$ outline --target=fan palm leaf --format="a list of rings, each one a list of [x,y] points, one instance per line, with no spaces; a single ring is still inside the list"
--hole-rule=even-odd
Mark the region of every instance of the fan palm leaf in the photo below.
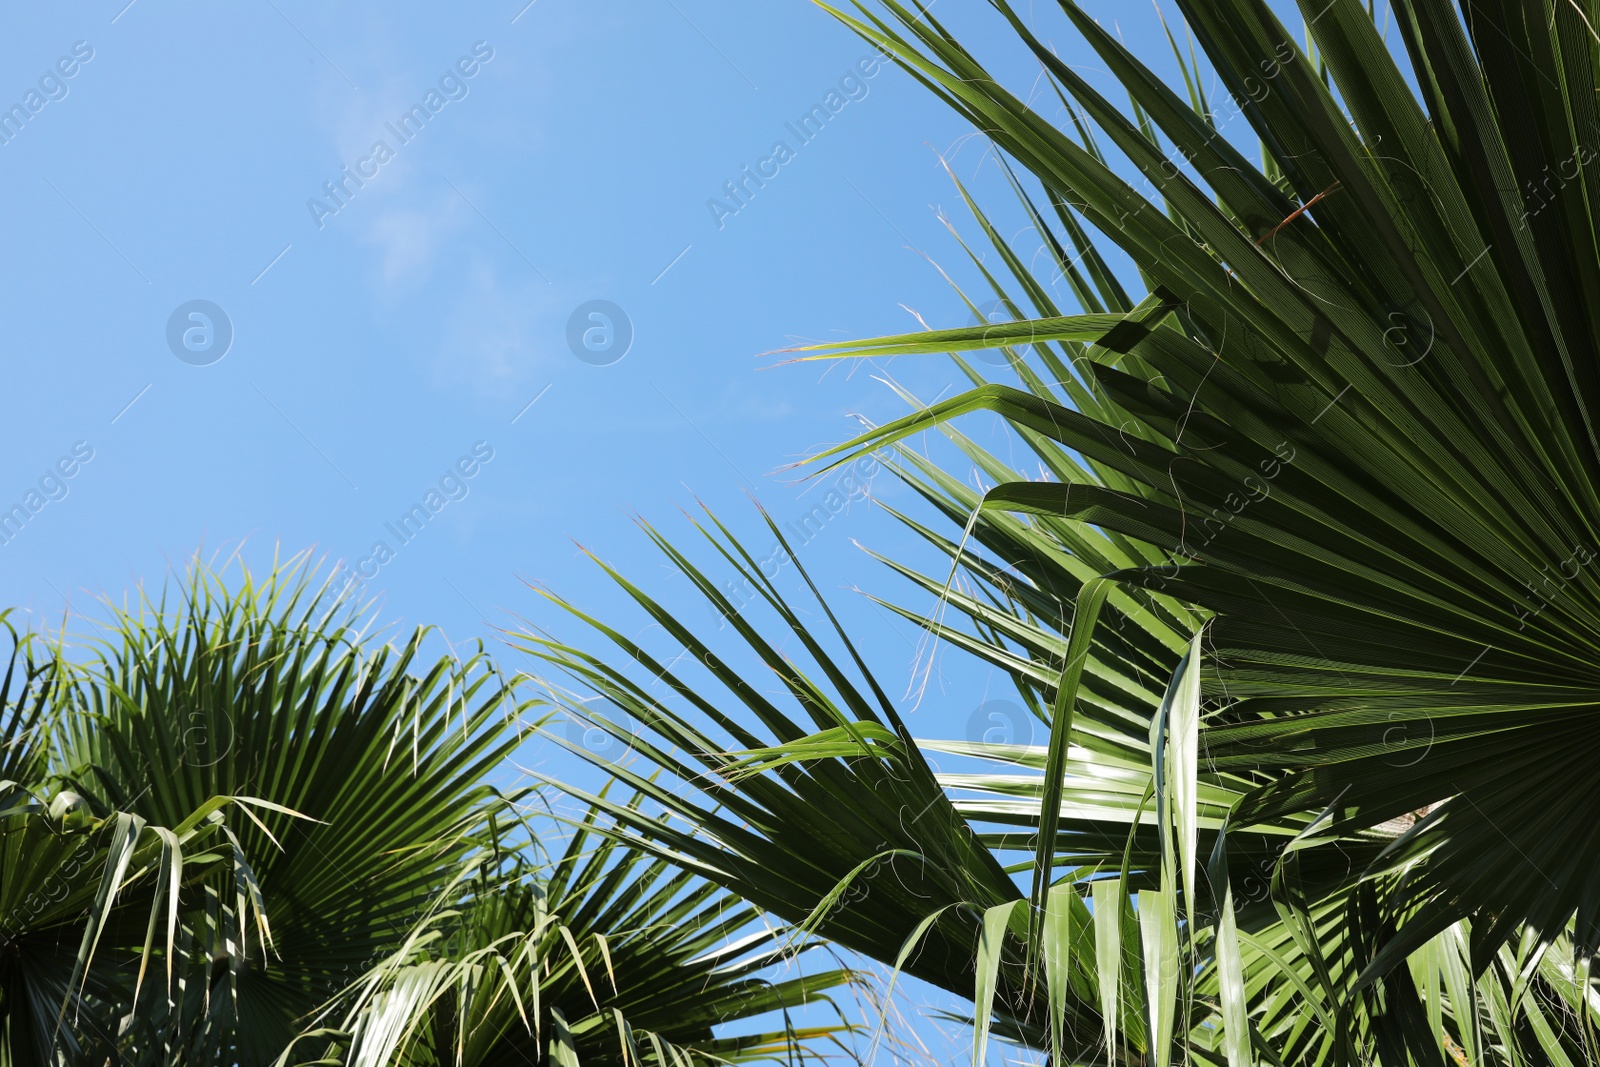
[[[1595,250],[1588,195],[1595,39],[1580,5],[1471,5],[1466,18],[1432,0],[1397,5],[1407,62],[1386,51],[1367,13],[1351,5],[1304,6],[1320,69],[1265,4],[1229,0],[1183,2],[1188,23],[1274,165],[1272,175],[1248,163],[1208,121],[1070,3],[1064,18],[1098,50],[1177,158],[1062,64],[1005,0],[995,2],[1063,95],[1090,116],[1140,174],[1140,188],[1014,98],[936,20],[887,1],[888,20],[839,16],[895,55],[1037,179],[1051,201],[1080,214],[1135,261],[1153,292],[1138,308],[820,347],[808,356],[994,348],[1018,339],[1062,344],[1103,409],[1093,413],[1004,385],[986,385],[863,436],[839,454],[877,447],[964,412],[989,409],[1134,484],[1124,489],[1100,478],[1000,484],[980,506],[1089,523],[1162,551],[1164,563],[1122,569],[1116,581],[1169,595],[1213,614],[1208,692],[1232,700],[1204,740],[1214,768],[1266,777],[1234,810],[1242,825],[1335,805],[1334,827],[1354,831],[1430,808],[1389,856],[1417,863],[1404,893],[1424,906],[1375,964],[1374,976],[1461,918],[1482,912],[1473,947],[1480,967],[1525,924],[1553,938],[1576,916],[1576,950],[1587,959],[1600,935],[1595,798],[1568,783],[1589,754],[1581,725],[1594,703],[1590,643],[1600,625],[1600,576],[1593,572],[1597,453],[1592,432]],[[1398,775],[1394,739],[1425,756]]]
[[[482,653],[427,662],[421,655],[427,632],[419,630],[398,647],[371,647],[326,586],[314,585],[302,557],[275,568],[267,578],[228,585],[218,573],[197,565],[169,598],[110,611],[110,638],[62,697],[68,710],[58,747],[56,774],[96,801],[158,825],[175,825],[209,796],[249,796],[269,804],[230,832],[258,885],[256,906],[271,918],[272,943],[248,936],[235,886],[223,878],[185,899],[194,946],[173,1013],[164,1012],[154,991],[135,1013],[146,1026],[134,1045],[175,1062],[271,1063],[297,1032],[303,1019],[401,945],[436,894],[482,840],[487,813],[502,802],[483,779],[518,744],[521,712],[510,687]]]
[[[0,891],[0,1065],[95,1063],[119,1056],[125,1038],[127,1008],[147,982],[153,999],[172,994],[174,953],[189,937],[179,920],[180,899],[224,878],[255,902],[258,886],[223,817],[231,809],[250,807],[268,811],[272,807],[252,799],[213,794],[163,825],[75,793],[51,779],[50,762],[63,708],[64,666],[54,646],[42,660],[33,659],[35,640],[12,632],[13,644],[0,695]],[[256,922],[259,937],[267,937],[264,917],[247,903],[239,909],[241,926]]]

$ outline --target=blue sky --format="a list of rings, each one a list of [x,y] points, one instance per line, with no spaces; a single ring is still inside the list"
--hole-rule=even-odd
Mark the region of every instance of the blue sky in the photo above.
[[[782,365],[764,354],[799,342],[915,329],[912,308],[932,325],[960,325],[968,315],[926,256],[974,280],[936,214],[943,207],[970,233],[938,153],[981,190],[999,185],[969,128],[817,7],[798,1],[738,12],[685,0],[619,4],[556,0],[511,5],[321,7],[276,0],[217,7],[118,3],[20,13],[0,49],[0,101],[24,108],[0,148],[11,246],[0,291],[10,403],[0,464],[0,504],[39,507],[0,547],[0,599],[54,625],[66,603],[156,583],[195,550],[245,546],[252,563],[307,548],[365,571],[388,621],[437,624],[454,640],[488,635],[517,616],[553,621],[523,581],[540,582],[602,613],[620,601],[575,541],[658,589],[666,574],[633,523],[635,513],[683,534],[677,510],[702,500],[761,542],[751,495],[782,521],[800,517],[826,489],[778,469],[852,432],[851,411],[886,420],[904,409],[866,367]],[[843,589],[901,592],[852,542],[890,553],[915,549],[895,523],[856,503],[804,548],[803,561],[853,618],[878,620],[862,634],[887,675],[908,674],[911,646]],[[578,358],[567,341],[573,312],[598,299],[621,309],[633,333],[626,355]],[[958,723],[984,699],[986,682],[946,672],[958,690],[918,713]],[[924,398],[956,385],[942,359],[900,360],[893,374]],[[978,43],[1008,48],[993,20],[953,6],[946,16]],[[399,520],[425,502],[440,507],[417,534]],[[221,310],[222,323],[188,318],[194,300]],[[820,134],[802,119],[836,106]],[[899,488],[881,477],[873,495],[893,501]]]
[[[367,571],[386,621],[436,624],[453,640],[487,637],[520,617],[577,637],[524,583],[542,583],[607,619],[642,624],[575,544],[582,543],[687,613],[701,610],[634,526],[635,513],[688,538],[679,510],[702,500],[764,550],[752,495],[782,523],[803,516],[829,486],[802,485],[778,469],[852,432],[851,411],[884,421],[904,408],[865,367],[780,366],[764,354],[799,342],[894,332],[966,322],[966,311],[927,257],[976,283],[937,214],[973,233],[938,156],[996,204],[1004,187],[966,125],[818,8],[798,0],[736,6],[701,0],[548,0],[432,5],[251,0],[234,4],[93,2],[13,11],[0,47],[0,108],[15,105],[0,151],[9,254],[0,265],[0,315],[8,397],[0,465],[0,507],[30,512],[0,548],[0,601],[55,627],[65,607],[159,583],[192,552],[244,546],[252,565],[305,549]],[[917,634],[866,603],[852,588],[921,603],[857,547],[925,559],[897,523],[857,499],[800,553],[895,694],[906,691]],[[947,656],[911,721],[925,735],[960,736],[983,703],[1008,696],[1006,682]],[[948,0],[939,13],[974,48],[1002,61],[1018,53],[984,5]],[[900,360],[894,376],[925,399],[959,384],[943,359]],[[1149,11],[1119,15],[1135,48],[1167,50]],[[589,330],[603,350],[581,359],[568,340]],[[905,494],[884,475],[872,495],[905,506]],[[607,330],[632,332],[625,356],[604,348]],[[801,121],[820,105],[830,116],[818,133]],[[1081,44],[1060,40],[1063,56],[1086,61]],[[542,750],[529,763],[566,767]]]

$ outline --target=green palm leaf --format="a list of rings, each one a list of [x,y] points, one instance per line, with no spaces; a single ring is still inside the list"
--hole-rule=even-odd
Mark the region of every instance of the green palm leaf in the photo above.
[[[982,328],[927,335],[926,349],[994,347],[1029,333],[1083,355],[1103,412],[1077,411],[1031,392],[990,385],[865,435],[847,448],[872,448],[968,410],[990,409],[1134,483],[1010,483],[990,491],[981,506],[1088,523],[1163,551],[1171,563],[1124,570],[1117,579],[1214,612],[1209,692],[1234,701],[1204,740],[1212,767],[1265,777],[1234,812],[1240,826],[1335,805],[1334,830],[1353,832],[1432,806],[1431,815],[1390,850],[1389,862],[1415,864],[1404,895],[1425,906],[1371,962],[1374,979],[1451,923],[1488,908],[1495,917],[1474,927],[1479,967],[1525,923],[1553,938],[1577,915],[1581,956],[1600,940],[1595,798],[1566,784],[1592,754],[1580,739],[1595,682],[1589,648],[1600,628],[1600,578],[1591,567],[1597,518],[1592,299],[1598,269],[1587,197],[1595,38],[1575,4],[1530,11],[1477,4],[1466,21],[1434,1],[1400,5],[1414,94],[1365,13],[1348,4],[1304,9],[1329,85],[1266,6],[1229,0],[1191,0],[1183,11],[1290,192],[1231,150],[1193,109],[1069,3],[1062,8],[1182,157],[1177,166],[1143,130],[1062,65],[1003,0],[995,2],[1058,87],[1091,117],[1141,175],[1145,194],[1012,96],[932,18],[886,1],[891,22],[843,19],[896,56],[1034,175],[1051,201],[1071,205],[1136,261],[1156,295],[1155,316],[1041,318],[985,340]],[[920,350],[898,336],[818,354]],[[1546,199],[1531,199],[1518,185],[1555,169]],[[1119,437],[1107,411],[1144,429],[1149,439]]]
[[[174,825],[209,796],[248,796],[261,802],[230,831],[234,849],[254,874],[249,895],[229,878],[217,878],[184,899],[193,960],[169,1019],[154,989],[135,1015],[149,1026],[133,1043],[187,1062],[225,1056],[240,1064],[272,1062],[314,1010],[396,950],[486,831],[486,814],[500,802],[483,777],[518,744],[522,706],[483,655],[424,661],[422,630],[398,647],[368,647],[347,612],[311,581],[301,557],[257,580],[227,586],[220,575],[199,566],[165,599],[111,612],[111,640],[71,686],[57,772],[100,802],[158,825]],[[253,917],[259,910],[270,924],[270,945]]]
[[[436,911],[417,926],[406,946],[366,977],[329,1050],[350,1065],[486,1064],[574,1057],[584,1064],[711,1064],[783,1059],[805,1045],[821,1056],[850,1033],[850,1025],[796,1026],[788,1021],[807,1007],[832,1008],[825,991],[853,979],[849,971],[834,969],[771,981],[762,972],[796,962],[780,931],[753,924],[759,913],[706,882],[597,834],[593,812],[579,822],[564,851],[547,866],[529,863],[513,850],[501,864],[480,856],[448,896],[457,906]],[[746,1020],[776,1016],[785,1026],[777,1031],[750,1030]]]

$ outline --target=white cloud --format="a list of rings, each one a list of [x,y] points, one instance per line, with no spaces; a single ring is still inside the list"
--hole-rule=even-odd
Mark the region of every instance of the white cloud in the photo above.
[[[440,377],[452,381],[464,381],[491,392],[504,385],[533,383],[540,374],[547,374],[562,353],[564,323],[560,306],[548,283],[532,273],[503,280],[489,265],[478,261],[466,273],[466,281],[446,322],[439,367]]]
[[[383,282],[390,285],[407,280],[426,280],[432,275],[434,257],[443,237],[456,228],[461,218],[460,200],[452,195],[432,212],[404,208],[382,209],[367,230],[363,242],[380,246],[383,253],[382,268]]]

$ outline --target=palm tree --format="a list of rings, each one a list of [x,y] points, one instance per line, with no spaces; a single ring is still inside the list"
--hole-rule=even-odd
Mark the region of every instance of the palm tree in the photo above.
[[[1050,732],[1042,748],[918,743],[842,633],[814,633],[721,526],[706,533],[807,651],[808,666],[790,662],[718,593],[717,578],[653,535],[782,686],[772,698],[636,586],[623,585],[707,673],[688,676],[608,627],[608,657],[530,633],[523,643],[642,724],[641,767],[614,772],[681,818],[665,825],[598,798],[623,841],[677,860],[805,929],[974,999],[976,1060],[992,1028],[1069,1062],[1558,1063],[1600,1062],[1600,999],[1591,962],[1600,937],[1600,799],[1586,786],[1600,611],[1600,473],[1595,152],[1596,18],[1592,5],[1402,0],[1393,8],[1400,55],[1385,43],[1370,8],[1308,0],[1303,39],[1258,0],[1180,0],[1184,16],[1227,100],[1205,94],[1206,68],[1176,50],[1185,85],[1174,90],[1070,1],[1059,12],[1130,94],[1120,110],[1061,61],[1032,17],[990,0],[1039,64],[1021,80],[1053,90],[1071,124],[1063,131],[1009,91],[926,10],[889,1],[841,18],[974,124],[998,149],[1053,275],[1037,277],[968,198],[1003,271],[973,266],[1018,321],[811,347],[802,359],[954,355],[974,388],[910,414],[824,454],[833,464],[892,449],[904,478],[952,528],[901,517],[951,560],[950,576],[890,567],[940,598],[940,614],[894,609],[1008,673]],[[979,410],[1003,415],[1046,474],[1029,478],[963,436],[952,422]],[[981,493],[901,444],[928,428],[943,432],[993,487]],[[985,757],[1001,767],[991,775],[938,776],[921,747]],[[1087,234],[1092,228],[1133,260],[1146,293],[1131,296]],[[987,381],[958,352],[1004,352],[1009,384]],[[1246,126],[1262,143],[1259,166],[1233,144]],[[1076,307],[1059,307],[1053,280],[1066,281]]]
[[[111,606],[91,655],[35,637],[16,642],[0,708],[0,1065],[292,1063],[315,1045],[315,1062],[422,1063],[452,1058],[442,1029],[470,1009],[474,1062],[568,1060],[571,1047],[603,1060],[633,1041],[635,1062],[772,1058],[845,1038],[849,1026],[828,1024],[752,1030],[746,1021],[813,1001],[853,976],[838,968],[768,980],[780,959],[759,939],[725,945],[757,920],[716,888],[625,856],[552,818],[524,822],[528,790],[503,795],[488,777],[538,725],[537,710],[481,651],[429,658],[426,629],[382,645],[365,628],[371,616],[340,602],[300,555],[259,580],[194,565],[181,585],[126,609]],[[447,1010],[433,996],[410,1004],[418,1016],[401,1025],[391,984],[410,985],[418,967],[441,976],[435,993],[465,997]],[[480,999],[485,956],[504,950],[503,987]],[[566,836],[571,843],[554,866],[524,858]],[[401,1041],[375,1047],[371,1008]],[[789,947],[788,932],[761,927],[765,938]]]

